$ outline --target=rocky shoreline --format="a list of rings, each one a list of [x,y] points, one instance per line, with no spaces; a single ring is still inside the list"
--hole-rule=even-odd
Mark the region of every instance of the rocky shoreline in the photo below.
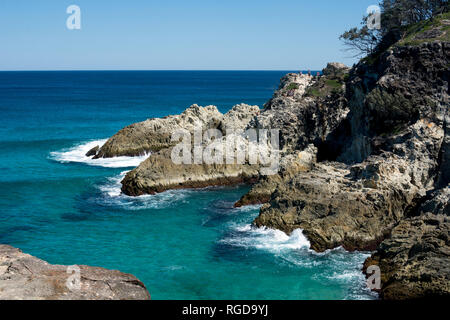
[[[352,68],[338,63],[329,63],[320,77],[291,73],[282,78],[278,89],[262,109],[240,104],[223,116],[213,105],[204,108],[194,105],[180,115],[148,120],[122,129],[101,148],[90,153],[93,157],[108,157],[124,155],[141,155],[146,152],[154,153],[122,180],[122,192],[133,196],[156,193],[171,189],[233,184],[242,182],[253,183],[251,190],[236,203],[236,207],[254,204],[264,204],[254,224],[289,232],[301,228],[315,250],[321,252],[341,246],[348,250],[370,250],[375,253],[366,261],[364,269],[375,263],[381,270],[380,297],[384,299],[402,299],[450,296],[450,237],[449,232],[450,132],[449,97],[448,93],[450,42],[433,39],[405,45],[400,42],[373,59],[364,59]],[[194,123],[200,123],[206,128],[225,130],[228,126],[243,129],[280,129],[280,169],[276,175],[261,175],[256,167],[248,163],[224,165],[174,165],[170,158],[172,145],[168,138],[172,129],[180,128],[191,131]]]
[[[144,284],[132,275],[113,270],[108,270],[103,268],[80,265],[74,266],[53,265],[27,254],[16,248],[6,245],[0,245],[0,300],[147,300],[151,298]],[[75,270],[79,270],[79,283],[75,276]]]

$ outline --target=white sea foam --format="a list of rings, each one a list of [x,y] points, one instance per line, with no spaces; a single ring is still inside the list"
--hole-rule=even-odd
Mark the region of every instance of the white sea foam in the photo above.
[[[129,171],[123,171],[117,176],[108,178],[106,183],[98,186],[98,187],[103,194],[106,195],[111,198],[119,197],[121,194],[121,182],[125,176]]]
[[[317,280],[329,283],[338,283],[343,285],[351,283],[354,284],[349,289],[345,298],[345,299],[356,300],[376,299],[378,295],[367,288],[365,276],[361,270],[363,263],[370,255],[370,253],[364,252],[349,252],[342,248],[340,248],[329,252],[322,258],[324,259],[320,264],[327,264],[333,267],[333,270],[327,274],[317,274],[313,277]]]
[[[340,281],[347,282],[350,280],[358,280],[362,278],[363,276],[362,272],[353,270],[354,271],[349,270],[343,273],[339,273],[335,272],[330,276],[327,278]]]
[[[104,204],[116,207],[120,207],[127,210],[161,209],[164,208],[169,207],[184,200],[188,194],[190,190],[172,190],[152,195],[144,195],[136,197],[131,197],[126,195],[121,192],[121,181],[129,171],[123,171],[117,176],[108,178],[104,184],[98,185],[98,188],[101,192],[103,196],[99,200]]]
[[[87,157],[86,154],[89,150],[96,146],[102,146],[108,139],[102,139],[79,144],[73,147],[59,151],[51,152],[50,154],[51,158],[57,161],[64,163],[69,163],[73,162],[78,163],[82,163],[93,166],[99,166],[111,168],[132,167],[136,167],[143,161],[148,157],[148,155],[133,157],[124,156],[109,158],[92,159],[92,157]]]
[[[239,208],[234,208],[234,210],[242,212],[248,212],[258,210],[260,209],[262,205],[246,205],[248,206],[237,207]]]
[[[247,224],[248,225],[234,227],[237,233],[230,237],[221,240],[221,242],[229,245],[247,248],[253,248],[265,250],[272,252],[279,252],[284,250],[288,250],[306,248],[310,248],[310,243],[303,234],[301,229],[294,230],[290,236],[279,230],[264,228],[257,228]]]

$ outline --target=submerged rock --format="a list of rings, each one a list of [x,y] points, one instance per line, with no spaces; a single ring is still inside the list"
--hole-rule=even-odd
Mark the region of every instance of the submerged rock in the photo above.
[[[68,269],[68,266],[58,265],[53,265],[30,255],[24,253],[20,250],[8,245],[0,245],[0,300],[149,300],[150,296],[143,283],[133,276],[119,271],[81,265],[77,266],[80,271],[80,287],[76,286],[77,281],[71,282],[74,269]],[[74,286],[67,285],[68,281]]]

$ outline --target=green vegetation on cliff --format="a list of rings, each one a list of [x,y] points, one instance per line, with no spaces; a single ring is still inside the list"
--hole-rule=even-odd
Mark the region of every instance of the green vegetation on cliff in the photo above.
[[[396,45],[417,45],[425,42],[436,41],[450,41],[450,12],[446,12],[448,13],[441,14],[431,19],[417,23],[406,28],[404,37]]]

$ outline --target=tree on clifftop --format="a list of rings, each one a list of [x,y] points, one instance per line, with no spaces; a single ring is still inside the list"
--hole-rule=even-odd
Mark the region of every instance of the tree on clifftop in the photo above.
[[[348,50],[357,52],[355,56],[362,56],[371,54],[378,50],[382,50],[398,40],[403,36],[407,26],[432,18],[439,14],[449,11],[449,0],[381,0],[379,4],[381,11],[381,21],[379,29],[370,29],[367,25],[368,16],[363,17],[362,28],[353,28],[343,33],[340,38],[344,43]]]

